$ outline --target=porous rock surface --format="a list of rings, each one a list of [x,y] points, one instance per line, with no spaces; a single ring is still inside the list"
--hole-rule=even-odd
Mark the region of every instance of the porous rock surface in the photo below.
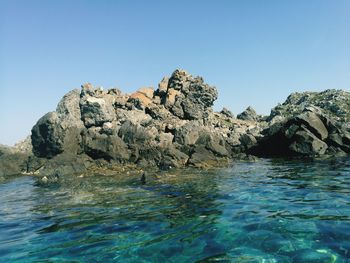
[[[284,103],[272,109],[270,116],[259,116],[253,108],[249,107],[235,118],[234,114],[226,108],[219,112],[214,112],[212,107],[219,94],[214,86],[209,85],[200,77],[195,77],[183,70],[178,69],[169,77],[163,77],[156,90],[151,87],[144,87],[131,94],[122,93],[119,89],[104,90],[100,88],[95,88],[89,83],[82,85],[81,89],[75,89],[66,94],[59,103],[55,111],[45,114],[32,129],[31,137],[13,147],[0,146],[0,175],[24,173],[35,174],[50,174],[58,172],[62,174],[79,173],[94,167],[129,166],[166,168],[187,166],[208,167],[225,165],[236,159],[254,160],[253,155],[261,157],[316,157],[324,155],[344,155],[350,153],[350,135],[348,123],[350,108],[350,94],[340,90],[328,90],[318,93],[314,92],[296,93],[291,94]]]
[[[183,70],[177,70],[168,78],[164,78],[160,83],[158,89],[148,88],[142,88],[131,94],[125,94],[117,89],[104,90],[94,87],[89,83],[82,85],[81,90],[74,90],[65,95],[58,105],[56,111],[48,113],[41,118],[33,128],[31,137],[34,155],[51,163],[60,156],[82,157],[82,163],[88,166],[96,160],[103,160],[117,165],[132,163],[142,166],[155,166],[161,168],[180,167],[190,165],[200,167],[206,167],[226,163],[247,148],[240,137],[244,134],[250,134],[253,139],[257,136],[260,130],[254,121],[237,120],[229,110],[225,109],[221,112],[214,112],[211,107],[218,96],[217,89],[205,83],[201,77],[194,77]]]

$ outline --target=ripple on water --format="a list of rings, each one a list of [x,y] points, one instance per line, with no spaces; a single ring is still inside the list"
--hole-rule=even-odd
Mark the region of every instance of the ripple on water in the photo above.
[[[307,162],[279,160],[263,160],[253,163],[238,162],[228,169],[205,171],[188,169],[151,176],[146,185],[140,185],[137,176],[108,176],[88,175],[83,178],[64,177],[56,187],[37,186],[33,177],[0,178],[0,261],[32,261],[48,259],[55,261],[81,261],[167,262],[348,262],[350,258],[350,167],[348,159]]]

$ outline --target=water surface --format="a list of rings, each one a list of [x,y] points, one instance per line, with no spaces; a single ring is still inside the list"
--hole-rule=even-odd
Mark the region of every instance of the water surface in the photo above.
[[[34,177],[0,178],[0,262],[28,262],[49,260],[53,262],[97,262],[295,262],[350,262],[350,159],[338,159],[337,160],[305,161],[263,160],[254,163],[240,162],[227,169],[207,171],[189,169],[149,175],[146,185],[139,184],[138,175],[109,176],[93,175],[61,178],[59,183],[48,186],[37,185]]]

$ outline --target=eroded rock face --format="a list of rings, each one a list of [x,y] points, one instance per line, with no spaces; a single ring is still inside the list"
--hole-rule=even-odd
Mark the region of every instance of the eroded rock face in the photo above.
[[[33,152],[36,156],[50,158],[58,154],[63,152],[63,143],[65,138],[65,134],[63,130],[60,125],[59,115],[55,112],[50,112],[45,115],[41,118],[39,120],[32,130],[32,136]]]
[[[182,70],[176,70],[169,79],[167,89],[162,98],[162,104],[173,113],[173,114],[181,119],[194,120],[202,119],[208,116],[208,111],[212,106],[218,95],[216,88],[205,83],[201,77],[195,77]]]
[[[350,153],[350,141],[348,141],[348,133],[340,124],[337,128],[336,121],[325,115],[321,109],[313,106],[314,107],[306,107],[303,112],[295,116],[280,122],[275,123],[262,132],[263,135],[255,146],[250,149],[250,153],[262,156],[276,156],[280,157],[287,156],[318,156],[326,154],[332,154],[344,152]]]
[[[59,103],[55,112],[48,113],[42,117],[32,129],[31,137],[33,148],[33,153],[39,157],[50,158],[65,151],[73,154],[77,154],[81,152],[81,145],[80,147],[81,138],[80,134],[84,126],[84,125],[81,119],[81,113],[79,105],[80,99],[80,90],[73,90],[66,94]]]
[[[299,93],[297,92],[290,94],[284,103],[278,105],[272,109],[268,121],[272,120],[277,117],[289,118],[297,115],[301,113],[305,108],[310,107],[318,107],[325,114],[336,121],[346,122],[350,122],[350,93],[342,90],[329,89],[322,92],[305,92]]]
[[[246,109],[246,110],[239,114],[237,116],[238,119],[250,121],[256,121],[260,118],[259,117],[254,109],[250,106]]]
[[[201,77],[194,77],[183,70],[175,70],[170,78],[166,77],[162,79],[155,91],[152,87],[142,88],[131,94],[125,94],[117,89],[104,90],[100,88],[95,88],[89,83],[83,85],[81,90],[74,90],[66,94],[58,105],[56,111],[47,114],[41,118],[33,128],[31,138],[34,156],[24,164],[30,172],[43,166],[42,161],[51,158],[44,166],[50,172],[56,163],[74,159],[77,165],[63,165],[65,171],[76,171],[81,168],[88,167],[93,163],[130,164],[145,166],[156,166],[161,168],[180,167],[188,165],[204,167],[226,163],[236,158],[243,159],[245,154],[253,154],[259,156],[316,156],[327,154],[350,153],[350,132],[338,119],[333,117],[332,109],[340,109],[343,120],[349,113],[344,106],[333,106],[340,102],[347,102],[338,94],[344,94],[337,91],[327,91],[317,94],[291,95],[283,105],[275,107],[268,119],[259,115],[250,106],[235,118],[231,111],[225,108],[220,112],[214,112],[212,106],[218,95],[216,88],[205,83]],[[329,108],[316,107],[310,102],[314,101]],[[328,99],[333,98],[334,102],[323,102],[319,97]],[[1,154],[8,151],[4,148]],[[297,105],[294,109],[292,103]]]
[[[101,159],[117,163],[134,163],[142,165],[154,165],[162,168],[189,165],[201,166],[198,162],[218,162],[222,159],[231,159],[240,149],[240,142],[239,137],[246,131],[251,128],[251,124],[235,119],[232,113],[226,109],[219,113],[215,113],[211,108],[218,95],[216,88],[205,83],[201,77],[195,77],[182,70],[176,70],[170,78],[164,77],[155,91],[152,87],[142,88],[129,95],[123,93],[117,89],[104,90],[94,87],[89,83],[82,85],[81,90],[74,90],[65,95],[58,105],[57,110],[42,117],[32,129],[32,137],[33,151],[36,157],[55,158],[59,155],[86,156],[96,160]]]

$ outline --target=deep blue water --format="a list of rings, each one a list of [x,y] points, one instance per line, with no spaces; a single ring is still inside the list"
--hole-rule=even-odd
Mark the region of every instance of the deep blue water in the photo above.
[[[227,169],[208,171],[186,169],[149,175],[147,184],[141,185],[137,177],[132,175],[118,176],[89,175],[82,178],[72,177],[61,178],[59,183],[48,186],[36,185],[36,178],[30,177],[0,178],[0,262],[28,262],[48,260],[52,262],[188,262],[350,262],[350,159],[338,159],[336,160],[302,161],[264,160],[252,163],[240,162]]]

